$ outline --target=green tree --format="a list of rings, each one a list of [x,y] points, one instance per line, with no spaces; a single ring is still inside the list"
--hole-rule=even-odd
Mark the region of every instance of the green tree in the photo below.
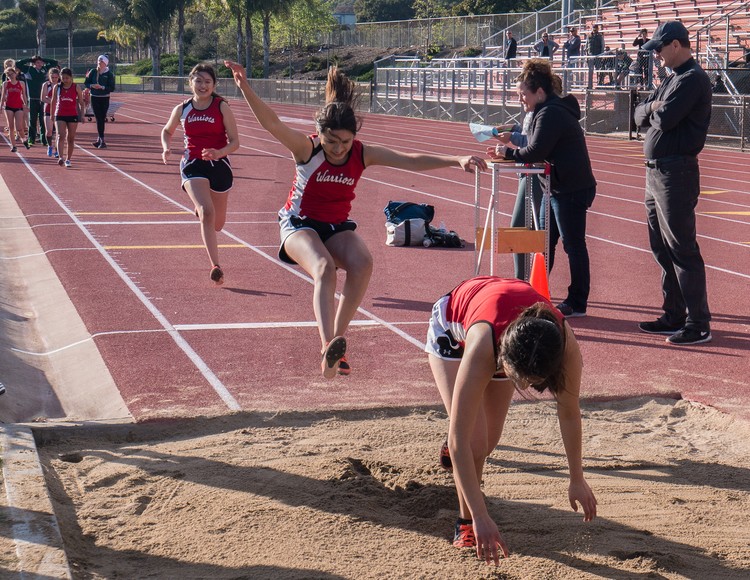
[[[92,11],[92,5],[91,0],[58,0],[48,4],[48,13],[49,19],[53,22],[59,22],[64,25],[67,33],[68,61],[68,66],[72,68],[73,58],[73,32],[81,25],[94,25],[99,26],[103,25],[103,20],[100,15]]]
[[[142,31],[144,39],[150,50],[153,64],[152,73],[153,77],[159,77],[161,73],[161,56],[167,29],[177,8],[175,0],[111,0],[120,9],[118,23],[133,26]],[[161,90],[160,80],[156,78],[154,82],[154,90]]]
[[[263,77],[268,78],[270,71],[270,55],[271,33],[271,21],[272,17],[285,18],[289,13],[294,0],[257,0],[257,11],[261,19],[263,36],[262,40],[263,46]]]
[[[32,19],[18,8],[13,8],[0,11],[0,48],[11,49],[27,46],[31,43],[34,36],[34,24]]]
[[[414,17],[414,11],[412,7],[413,0],[355,0],[354,5],[355,14],[358,22],[371,22],[401,20],[407,20]]]

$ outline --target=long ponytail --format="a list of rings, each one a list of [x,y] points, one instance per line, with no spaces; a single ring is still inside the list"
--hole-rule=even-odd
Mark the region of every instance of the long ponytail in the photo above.
[[[335,66],[329,68],[325,91],[326,105],[319,110],[315,117],[318,134],[331,130],[344,129],[356,134],[361,127],[361,121],[355,113],[359,100],[356,84]]]

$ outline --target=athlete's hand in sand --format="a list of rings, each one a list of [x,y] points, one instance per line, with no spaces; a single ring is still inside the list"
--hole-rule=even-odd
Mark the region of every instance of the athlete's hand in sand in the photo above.
[[[578,512],[578,506],[576,502],[579,502],[584,512],[584,522],[592,521],[596,515],[596,510],[597,502],[593,492],[588,484],[584,479],[580,481],[570,483],[568,492],[570,504],[574,511]]]
[[[485,560],[487,564],[494,562],[496,566],[499,565],[500,554],[507,558],[509,554],[507,546],[494,521],[488,517],[484,518],[474,519],[473,525],[476,539],[476,551],[477,557],[481,560]]]
[[[475,168],[482,171],[487,169],[487,165],[484,159],[478,156],[468,156],[464,157],[460,157],[459,161],[461,168],[468,172],[473,172]]]
[[[170,150],[168,149],[162,151],[162,158],[163,162],[165,165],[168,164],[168,160],[170,155]]]
[[[201,155],[203,160],[213,161],[217,160],[221,158],[221,156],[218,149],[209,149],[207,148],[202,150]]]
[[[224,65],[232,71],[235,82],[239,88],[244,84],[249,82],[248,81],[245,69],[242,65],[233,61],[225,60]]]

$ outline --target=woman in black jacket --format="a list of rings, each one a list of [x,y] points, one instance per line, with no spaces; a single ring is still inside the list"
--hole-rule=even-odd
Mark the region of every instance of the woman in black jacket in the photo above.
[[[560,97],[554,93],[554,75],[547,59],[531,59],[526,62],[518,79],[518,91],[521,103],[527,113],[533,113],[527,146],[516,149],[506,148],[500,145],[487,151],[491,155],[522,163],[549,162],[552,166],[550,178],[550,197],[551,218],[549,226],[550,234],[550,270],[554,262],[554,249],[560,237],[569,260],[571,279],[566,299],[556,307],[567,317],[578,317],[586,315],[590,284],[589,256],[586,244],[586,227],[587,211],[595,198],[596,187],[583,131],[579,123],[581,115],[578,101],[571,95]],[[542,222],[546,223],[546,216],[542,213]]]
[[[100,55],[97,60],[97,66],[89,71],[85,79],[85,86],[90,92],[92,110],[96,119],[98,138],[92,145],[97,148],[106,148],[107,146],[104,140],[104,135],[106,119],[110,100],[110,93],[114,91],[115,87],[115,82],[114,75],[108,66],[109,58],[105,55]]]

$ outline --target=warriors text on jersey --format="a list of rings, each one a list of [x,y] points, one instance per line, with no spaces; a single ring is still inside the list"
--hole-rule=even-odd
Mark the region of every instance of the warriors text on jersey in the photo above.
[[[24,85],[18,81],[15,85],[9,80],[5,82],[5,87],[6,99],[5,106],[14,109],[19,109],[23,108],[23,97]]]
[[[79,112],[77,106],[78,97],[76,84],[73,83],[66,89],[62,84],[58,85],[58,94],[55,115],[57,117],[71,117],[78,116]]]
[[[351,208],[351,203],[355,197],[355,187],[364,169],[363,144],[355,138],[346,162],[340,165],[333,165],[327,161],[318,135],[310,136],[313,146],[312,155],[307,162],[297,164],[295,179],[286,203],[280,213],[295,215],[333,224],[347,221]]]
[[[205,109],[199,110],[194,107],[192,99],[183,103],[181,121],[185,138],[185,159],[201,159],[203,149],[220,149],[226,146],[228,142],[222,113],[220,109],[223,98],[214,96],[209,106]]]

